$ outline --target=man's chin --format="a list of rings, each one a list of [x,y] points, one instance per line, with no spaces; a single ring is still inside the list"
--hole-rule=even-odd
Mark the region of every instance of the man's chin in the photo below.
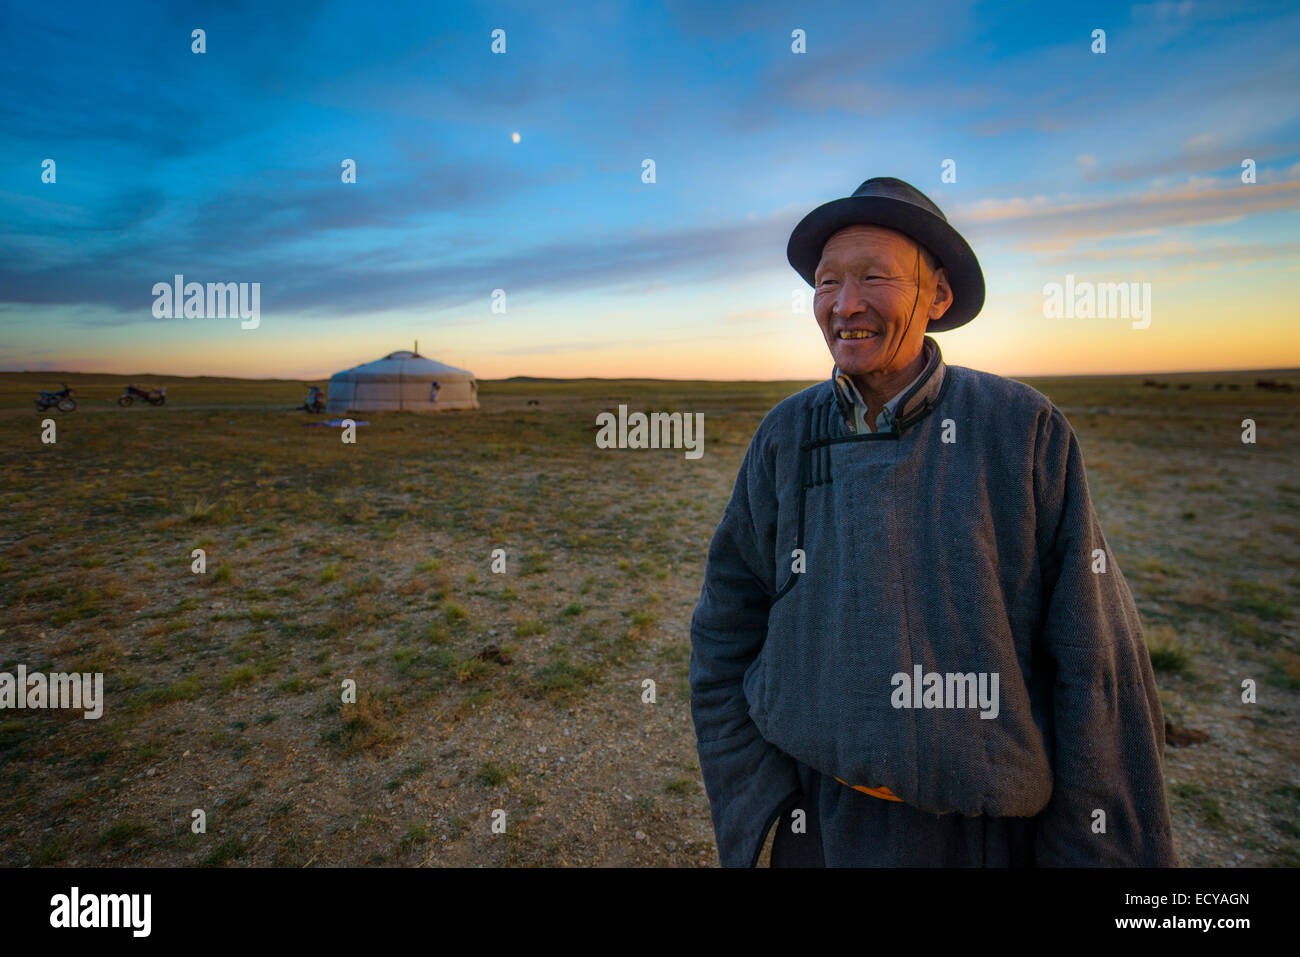
[[[868,375],[879,370],[883,358],[878,347],[863,348],[859,346],[847,346],[843,343],[837,343],[837,346],[831,349],[832,356],[840,371],[849,375]]]

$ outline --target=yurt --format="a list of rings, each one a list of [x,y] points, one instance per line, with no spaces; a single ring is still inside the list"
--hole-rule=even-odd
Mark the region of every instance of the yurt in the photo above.
[[[326,411],[331,414],[353,411],[400,411],[424,413],[479,408],[476,379],[471,372],[435,361],[418,354],[418,342],[415,350],[395,351],[380,359],[336,373],[329,381]]]

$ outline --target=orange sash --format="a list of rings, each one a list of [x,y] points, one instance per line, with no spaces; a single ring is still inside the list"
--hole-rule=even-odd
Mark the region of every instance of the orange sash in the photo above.
[[[856,790],[872,796],[886,800],[902,803],[901,799],[886,787],[873,788],[857,785],[851,785],[836,776],[837,781]]]

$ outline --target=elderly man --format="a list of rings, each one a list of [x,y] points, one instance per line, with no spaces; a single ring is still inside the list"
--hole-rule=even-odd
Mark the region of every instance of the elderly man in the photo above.
[[[723,866],[754,866],[773,825],[772,866],[1175,865],[1162,773],[1163,715],[1136,607],[1093,510],[1079,443],[1064,416],[1046,397],[1017,381],[945,363],[931,332],[970,322],[984,305],[984,279],[974,252],[932,201],[895,178],[876,178],[803,218],[790,237],[787,258],[814,291],[814,313],[835,363],[830,379],[780,402],[762,421],[745,456],[730,500],[710,546],[701,597],[692,620],[691,691],[700,760]]]

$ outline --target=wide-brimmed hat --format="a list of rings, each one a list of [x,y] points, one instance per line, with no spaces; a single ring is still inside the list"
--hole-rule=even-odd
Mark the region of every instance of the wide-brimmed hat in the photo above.
[[[984,305],[985,285],[981,267],[971,247],[951,225],[936,204],[910,184],[893,177],[874,177],[862,183],[852,195],[823,204],[804,217],[791,233],[787,253],[789,262],[806,282],[812,287],[825,242],[838,230],[850,225],[875,225],[896,230],[926,247],[946,270],[955,300],[941,318],[929,322],[927,332],[944,331],[961,326],[975,317]]]

